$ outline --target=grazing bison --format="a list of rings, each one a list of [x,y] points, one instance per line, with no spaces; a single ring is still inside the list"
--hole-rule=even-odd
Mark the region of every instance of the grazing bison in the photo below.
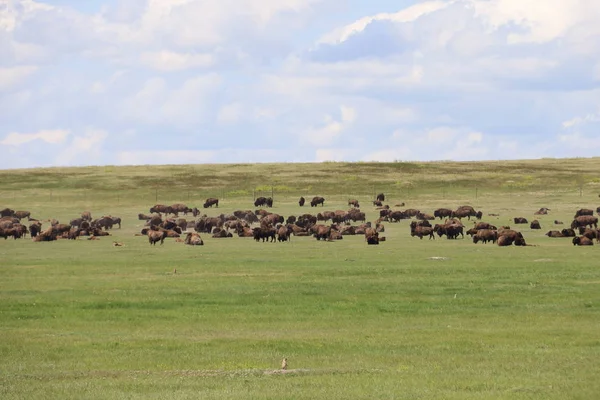
[[[593,215],[593,210],[589,209],[578,209],[580,210],[576,211],[574,218],[581,216],[589,216]]]
[[[528,220],[526,218],[522,217],[514,217],[513,222],[514,220],[514,224],[527,224],[528,222]]]
[[[6,209],[0,210],[0,217],[10,217],[14,216],[15,212],[15,211],[9,208],[4,208]]]
[[[206,208],[211,207],[214,205],[216,205],[217,209],[219,205],[219,200],[216,198],[207,198],[204,204],[203,203],[203,208]]]
[[[545,235],[549,237],[554,238],[564,237],[564,236],[561,231],[553,230],[548,232]]]
[[[311,207],[315,207],[320,204],[321,206],[325,206],[324,205],[325,198],[319,196],[315,196],[311,201],[310,203]]]
[[[430,241],[432,239],[436,240],[435,239],[433,227],[417,226],[413,229],[411,229],[411,235],[412,237],[416,236],[422,239],[424,235],[425,236],[429,236]]]
[[[377,206],[378,207],[382,207],[383,205],[384,204],[380,201],[378,200],[374,200],[376,201],[373,201],[373,205]]]
[[[256,199],[254,203],[255,207],[265,206],[270,207],[272,207],[273,203],[273,201],[271,197],[267,198],[261,196]]]
[[[90,211],[84,211],[83,213],[82,211],[81,218],[84,220],[88,221],[92,221],[92,215]]]
[[[456,218],[461,219],[466,217],[470,220],[471,216],[475,217],[477,214],[473,207],[469,206],[461,206],[456,210],[452,211],[451,218]]]
[[[534,215],[547,215],[550,210],[549,208],[543,207],[534,213]]]
[[[376,196],[376,200],[378,201],[382,201],[381,202],[385,201],[385,197],[384,193],[380,193]]]
[[[540,224],[538,220],[533,220],[530,224],[530,229],[541,229],[541,228]]]
[[[181,212],[182,213],[186,216],[188,212],[192,212],[192,209],[187,206],[184,204],[181,203],[177,203],[170,206],[172,210],[173,213],[176,214]]]
[[[173,213],[173,211],[171,207],[169,206],[158,204],[150,208],[149,212],[152,213],[161,213],[168,214]]]
[[[591,215],[583,215],[581,216],[577,216],[573,221],[571,225],[571,229],[575,229],[579,227],[592,226],[597,229],[598,219],[598,218]]]
[[[19,219],[29,218],[31,214],[29,211],[16,211],[14,214],[15,217]]]
[[[554,220],[554,224],[558,225],[562,225],[563,223],[563,222],[558,220]]]
[[[305,201],[306,201],[304,197],[300,197],[299,202],[298,202],[300,207],[303,207],[305,203]]]
[[[498,232],[494,230],[486,229],[481,229],[483,230],[478,230],[476,234],[473,235],[473,243],[477,243],[481,240],[484,244],[490,241],[494,244],[498,238]]]
[[[574,237],[572,241],[573,245],[576,246],[576,245],[583,246],[591,246],[593,245],[593,241],[590,239],[584,236],[580,236],[582,237]]]
[[[440,218],[441,221],[444,218],[449,218],[452,216],[452,212],[454,212],[450,209],[444,208],[439,208],[434,211],[434,217],[436,218]]]
[[[348,201],[348,206],[353,206],[351,207],[359,208],[360,206],[358,200],[354,199],[352,199]]]
[[[275,228],[269,227],[257,227],[253,229],[253,235],[254,239],[258,242],[262,239],[263,242],[268,241],[275,242],[276,238],[276,232]]]

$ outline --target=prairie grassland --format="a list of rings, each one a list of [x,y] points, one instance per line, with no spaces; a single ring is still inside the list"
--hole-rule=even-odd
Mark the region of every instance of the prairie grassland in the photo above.
[[[556,218],[568,224],[577,208],[599,206],[596,172],[600,159],[467,163],[354,163],[162,166],[158,167],[102,167],[0,171],[3,208],[27,209],[41,219],[56,218],[66,222],[88,208],[94,215],[111,214],[123,217],[123,228],[110,231],[114,236],[96,242],[84,240],[34,243],[29,240],[0,240],[0,396],[4,399],[43,398],[78,399],[89,398],[332,399],[402,398],[407,399],[595,399],[600,391],[600,273],[596,248],[573,247],[569,240],[544,237]],[[385,192],[391,205],[404,201],[408,207],[430,212],[439,207],[469,204],[484,211],[484,220],[503,226],[515,216],[531,218],[539,207],[550,207],[550,215],[539,217],[543,231],[520,228],[531,246],[502,248],[463,241],[411,239],[407,221],[386,225],[387,242],[367,247],[362,237],[345,236],[340,242],[318,242],[311,238],[294,238],[288,243],[257,243],[248,238],[213,239],[204,234],[205,246],[194,248],[169,240],[162,246],[151,247],[145,238],[133,236],[144,224],[135,217],[155,203],[183,202],[200,207],[205,197],[221,197],[220,208],[204,210],[210,215],[252,208],[253,193],[270,194],[272,186],[276,198],[272,211],[285,215],[322,211],[296,205],[298,196],[326,196],[325,210],[346,209],[348,197],[358,198],[371,221],[378,216],[370,202],[373,192]],[[288,357],[288,373],[276,372],[283,357]],[[113,239],[125,243],[125,247],[111,247]]]

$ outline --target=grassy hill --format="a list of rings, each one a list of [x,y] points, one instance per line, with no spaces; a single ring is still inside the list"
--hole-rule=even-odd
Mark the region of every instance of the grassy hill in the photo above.
[[[79,240],[36,243],[29,240],[0,240],[0,395],[2,399],[45,398],[92,399],[390,399],[593,399],[600,391],[600,330],[600,273],[597,247],[574,247],[568,238],[547,238],[544,232],[564,227],[553,222],[558,219],[568,224],[576,209],[598,207],[598,159],[585,159],[484,162],[268,164],[60,168],[0,171],[0,207],[29,210],[40,219],[58,218],[63,223],[89,209],[95,217],[109,213],[123,218],[123,227],[98,241]],[[136,217],[155,203],[183,202],[199,207],[206,197],[221,197],[220,208],[201,210],[211,216],[251,208],[254,195],[275,194],[274,212],[287,215],[347,208],[347,198],[359,198],[370,222],[379,216],[371,201],[373,194],[384,191],[392,208],[398,201],[430,213],[437,207],[470,204],[484,212],[484,220],[499,225],[512,224],[512,216],[539,218],[543,230],[531,230],[528,225],[518,226],[531,246],[502,248],[495,245],[472,244],[470,238],[422,240],[410,236],[408,221],[384,224],[387,241],[368,247],[361,236],[347,236],[337,242],[319,242],[310,237],[293,237],[289,243],[257,243],[248,238],[214,239],[203,233],[205,246],[192,248],[168,239],[163,246],[150,246],[145,237],[135,236],[145,224]],[[327,200],[323,208],[298,207],[298,196],[323,195]],[[550,207],[550,215],[533,216],[539,207]],[[288,357],[289,371],[278,370],[282,357]],[[112,247],[113,240],[124,243],[124,247]]]

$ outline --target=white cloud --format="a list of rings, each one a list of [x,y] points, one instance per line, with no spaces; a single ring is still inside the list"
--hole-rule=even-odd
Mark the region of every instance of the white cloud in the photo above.
[[[572,128],[579,125],[586,124],[590,122],[600,122],[600,114],[588,114],[580,118],[579,116],[567,121],[563,122],[562,126],[564,127],[562,128]]]
[[[308,143],[315,146],[328,146],[341,137],[343,130],[348,128],[356,120],[356,111],[349,107],[342,105],[340,108],[340,119],[336,120],[330,115],[325,116],[323,125],[319,127],[315,127],[311,128],[306,131],[301,133],[299,141]]]
[[[243,108],[242,103],[236,102],[234,103],[228,104],[222,107],[219,111],[217,115],[217,122],[224,124],[230,124],[238,122],[242,118]]]
[[[433,12],[448,6],[450,4],[445,1],[427,1],[422,3],[414,5],[396,13],[383,13],[362,18],[333,32],[328,33],[318,40],[318,43],[333,44],[338,44],[343,42],[353,35],[359,34],[365,30],[368,25],[375,21],[411,22],[426,14]]]
[[[51,144],[58,144],[64,142],[67,137],[71,133],[67,130],[58,130],[44,130],[34,133],[21,133],[13,132],[8,134],[0,143],[1,145],[16,146],[20,146],[27,143],[38,140]]]
[[[141,60],[142,64],[151,68],[164,72],[184,70],[192,68],[204,68],[213,65],[215,62],[214,56],[210,54],[180,53],[169,51],[162,51],[158,52],[146,52],[141,55]]]
[[[90,165],[101,161],[102,157],[102,146],[104,142],[109,136],[107,132],[103,130],[94,128],[89,128],[81,135],[74,135],[69,145],[62,150],[56,158],[55,163],[61,165]]]
[[[33,66],[14,66],[16,67],[0,68],[0,92],[20,83],[37,70],[37,67]]]

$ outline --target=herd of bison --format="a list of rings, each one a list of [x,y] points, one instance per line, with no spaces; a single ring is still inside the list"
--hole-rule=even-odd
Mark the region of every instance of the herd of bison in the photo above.
[[[379,212],[379,219],[367,223],[365,213],[361,211],[359,202],[353,199],[348,201],[348,210],[324,211],[315,214],[307,213],[296,216],[292,215],[285,217],[267,210],[273,206],[273,198],[258,197],[254,202],[255,210],[237,210],[230,214],[211,217],[204,214],[197,208],[191,208],[184,204],[162,205],[158,204],[150,208],[148,214],[140,213],[137,219],[145,221],[144,228],[135,235],[147,237],[150,245],[163,244],[166,237],[190,245],[204,245],[201,234],[208,234],[215,238],[250,237],[257,241],[286,242],[293,236],[307,236],[326,241],[342,240],[345,235],[363,235],[367,244],[375,246],[386,239],[379,234],[385,231],[384,223],[395,223],[406,219],[410,220],[410,233],[412,237],[435,239],[435,236],[457,239],[470,235],[474,243],[495,243],[499,246],[527,246],[523,233],[506,226],[497,226],[481,221],[483,213],[470,206],[461,206],[455,209],[439,208],[429,214],[416,209],[394,209],[385,204],[385,195],[381,192],[372,203]],[[111,235],[108,231],[116,227],[121,228],[121,218],[108,215],[94,219],[88,210],[66,224],[53,219],[42,221],[31,217],[30,211],[16,211],[5,207],[0,212],[0,237],[19,239],[30,235],[33,241],[38,242],[85,237],[89,240],[96,240],[100,237]],[[593,245],[594,241],[600,242],[600,232],[597,228],[598,219],[592,209],[581,209],[576,212],[569,228],[548,231],[546,235],[553,238],[571,237],[573,245]],[[541,229],[539,220],[529,221],[522,217],[514,217],[513,224],[529,224],[531,229]],[[316,195],[310,202],[311,207],[324,206],[325,198]],[[202,208],[219,207],[219,199],[208,198]],[[542,207],[534,215],[546,215],[551,210]],[[462,221],[474,219],[473,225],[467,228]],[[301,208],[305,205],[306,199],[302,196],[297,203]],[[194,216],[189,220],[179,214]],[[554,220],[554,225],[562,225],[561,221]],[[403,202],[393,207],[404,207]],[[432,224],[438,217],[441,222]],[[595,211],[600,214],[600,206]],[[487,216],[499,216],[491,213]]]

